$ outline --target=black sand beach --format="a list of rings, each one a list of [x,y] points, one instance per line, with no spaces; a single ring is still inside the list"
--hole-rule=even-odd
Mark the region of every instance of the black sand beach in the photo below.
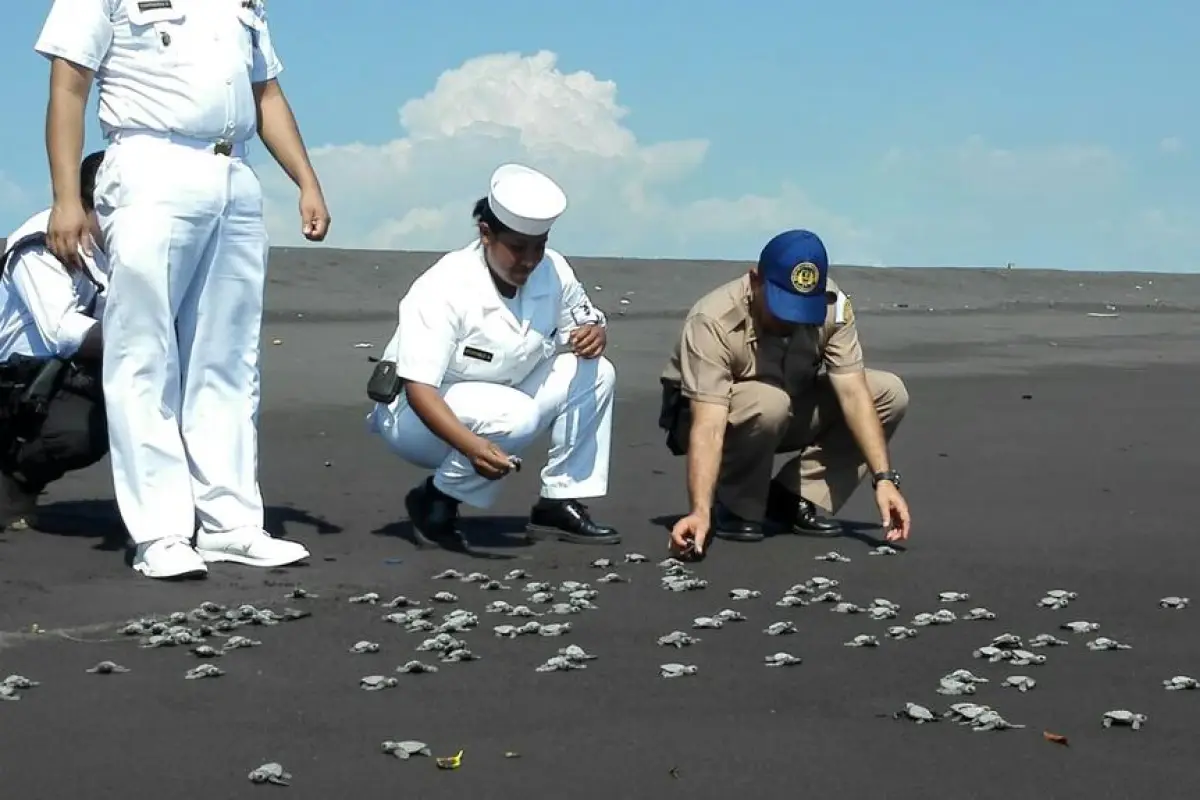
[[[676,593],[659,588],[667,524],[686,508],[681,463],[667,454],[656,426],[659,370],[683,312],[695,298],[744,267],[727,264],[575,260],[577,270],[612,317],[609,350],[620,380],[611,494],[592,508],[623,531],[625,542],[611,549],[524,542],[513,536],[536,493],[539,453],[532,450],[491,518],[473,520],[484,558],[417,549],[407,540],[402,497],[419,476],[365,433],[367,360],[390,336],[396,301],[428,256],[316,250],[276,252],[265,326],[261,472],[273,529],[305,542],[315,555],[308,566],[268,573],[218,566],[207,581],[167,585],[141,579],[124,564],[107,463],[63,481],[45,498],[47,531],[0,534],[0,679],[15,672],[42,683],[0,706],[0,797],[117,799],[155,791],[183,800],[279,791],[298,798],[706,798],[794,796],[921,798],[1182,798],[1194,795],[1200,691],[1165,692],[1162,680],[1181,674],[1200,678],[1196,609],[1160,610],[1163,595],[1200,598],[1192,436],[1199,376],[1200,277],[1007,271],[839,269],[834,276],[855,298],[869,363],[905,376],[913,404],[892,448],[915,519],[910,547],[894,557],[869,557],[875,515],[865,489],[840,516],[863,523],[859,537],[832,540],[781,536],[757,545],[719,544],[695,571],[710,583],[703,591]],[[183,672],[202,663],[185,648],[144,649],[116,632],[129,619],[189,610],[204,601],[311,610],[310,618],[242,631],[263,643],[216,660],[226,676],[186,681]],[[519,579],[499,593],[430,576],[449,567],[498,577],[521,568],[535,581],[592,581],[599,609],[568,617],[574,629],[563,637],[496,638],[492,626],[522,621],[483,612],[489,601],[526,602]],[[391,610],[346,600],[367,591],[425,601],[440,589],[455,592],[480,625],[462,636],[481,661],[444,664],[414,649],[425,637],[381,620]],[[894,622],[774,604],[788,587],[817,575],[837,579],[847,601],[887,598],[903,607]],[[949,721],[919,726],[889,717],[909,700],[940,711],[961,700],[989,704],[1022,729],[978,733]],[[1003,632],[1061,636],[1069,645],[1044,650],[1046,665],[1014,667],[972,659],[972,651]],[[923,628],[909,641],[881,638],[885,628],[939,608],[941,590],[970,592],[970,601],[949,608],[988,607],[999,619]],[[398,760],[379,752],[384,739],[427,741],[437,757],[464,751],[460,770],[440,771],[431,759]],[[992,679],[970,698],[937,695],[939,677],[960,667]],[[598,656],[584,671],[538,673],[534,667],[572,643]],[[253,786],[246,773],[273,760],[293,774],[291,787]],[[1144,729],[1102,728],[1101,714],[1119,707],[1149,715]],[[692,618],[734,607],[748,618],[718,630],[691,630]],[[1042,593],[1058,587],[1079,593],[1064,611],[1038,608]],[[611,557],[628,583],[596,585],[598,557]],[[679,650],[655,645],[672,629],[693,633],[701,643]],[[359,689],[360,676],[395,675],[400,685],[379,693]],[[658,676],[664,662],[697,664],[699,673],[670,681]],[[1083,644],[1099,635],[1121,640],[1132,650],[1093,653]],[[397,675],[394,668],[414,658],[439,665],[437,674]],[[781,650],[804,658],[796,667],[766,668],[763,658]],[[1012,673],[1038,679],[1028,694],[998,684]],[[859,632],[881,635],[878,649],[841,646]],[[85,671],[107,658],[131,672],[103,677]],[[1072,619],[1102,624],[1091,636],[1058,629]],[[791,619],[796,635],[767,637],[768,623]],[[347,652],[361,638],[381,643],[377,655]],[[844,565],[813,560],[832,548],[853,559]],[[732,588],[761,589],[759,600],[731,601]],[[646,554],[647,564],[620,564],[627,551]],[[284,599],[298,585],[317,598]],[[1069,746],[1048,742],[1044,730],[1068,737]]]

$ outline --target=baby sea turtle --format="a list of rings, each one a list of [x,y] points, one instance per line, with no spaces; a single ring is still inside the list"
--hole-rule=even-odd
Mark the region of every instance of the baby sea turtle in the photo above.
[[[27,690],[40,686],[40,682],[32,680],[24,676],[14,674],[8,676],[2,681],[0,681],[0,686],[8,687],[14,690]]]
[[[715,614],[714,617],[725,622],[738,622],[745,621],[746,619],[745,615],[738,611],[731,609],[723,609]]]
[[[472,572],[461,578],[461,582],[470,583],[482,584],[492,580],[490,576],[481,572]]]
[[[481,591],[505,591],[511,588],[498,580],[489,580],[478,585]]]
[[[962,725],[968,724],[982,714],[990,710],[990,706],[967,702],[953,703],[948,710],[944,712],[943,717],[951,719]]]
[[[1014,724],[1009,722],[1005,719],[997,712],[988,708],[972,720],[972,727],[974,731],[981,732],[997,730],[1016,729],[1024,729],[1026,726],[1022,724]]]
[[[1101,626],[1097,623],[1088,621],[1073,621],[1062,624],[1059,628],[1080,634],[1095,632],[1099,630]]]
[[[490,602],[485,608],[486,613],[509,613],[514,607],[509,603],[502,600],[497,600],[492,602]]]
[[[797,665],[802,663],[802,659],[785,652],[779,652],[774,654],[766,656],[764,660],[766,666],[775,667]]]
[[[1077,599],[1078,595],[1076,592],[1062,589],[1051,589],[1046,592],[1044,596],[1071,601]]]
[[[553,603],[555,598],[553,594],[549,592],[537,592],[529,596],[529,602],[536,604],[548,604]]]
[[[252,783],[261,784],[267,783],[284,786],[288,786],[292,776],[278,763],[271,762],[262,765],[248,773],[248,778]]]
[[[835,551],[831,551],[814,557],[814,560],[819,561],[838,563],[850,563],[851,559]]]
[[[381,743],[381,753],[392,755],[400,760],[407,760],[414,756],[432,757],[432,752],[428,745],[423,742],[413,740],[395,741],[387,740]]]
[[[1050,634],[1043,633],[1035,636],[1028,642],[1028,646],[1034,648],[1038,648],[1060,646],[1064,646],[1069,645],[1067,641],[1058,638]]]
[[[226,640],[223,646],[224,650],[229,651],[237,649],[249,648],[261,646],[262,642],[245,636],[235,635]]]
[[[976,620],[992,621],[998,617],[995,613],[984,607],[977,607],[971,609],[962,615],[961,619],[969,621]]]
[[[1026,692],[1032,689],[1036,686],[1036,680],[1030,677],[1021,675],[1014,675],[1006,678],[1001,684],[1003,687],[1015,688],[1022,692]]]
[[[990,679],[974,675],[971,671],[964,669],[957,669],[944,676],[944,679],[954,680],[966,683],[977,684],[989,683]]]
[[[524,605],[519,605],[515,606],[510,606],[507,611],[507,615],[512,617],[527,618],[531,618],[541,616],[541,614]]]
[[[505,580],[513,581],[525,579],[529,577],[529,574],[526,570],[517,568],[510,571],[505,575]]]
[[[886,608],[897,611],[901,610],[901,606],[895,602],[891,601],[886,598],[879,597],[873,599],[871,602],[871,606],[877,608]]]
[[[578,662],[594,660],[598,657],[589,653],[581,647],[577,645],[570,645],[558,650],[558,655],[567,658],[572,661]]]
[[[559,655],[552,657],[540,666],[536,667],[536,671],[540,672],[561,671],[567,671],[577,669],[585,669],[587,665],[581,662],[572,659],[566,656]]]
[[[432,580],[446,580],[459,579],[463,578],[463,573],[455,569],[447,569],[432,576]]]
[[[572,615],[580,613],[583,609],[571,603],[556,603],[549,606],[548,613],[556,615]]]
[[[1086,643],[1087,648],[1094,651],[1121,650],[1133,649],[1130,645],[1125,644],[1113,639],[1105,637],[1100,637]]]
[[[112,661],[105,660],[98,663],[92,667],[85,671],[92,674],[113,674],[126,673],[130,671],[129,669]]]
[[[456,603],[459,599],[457,595],[447,591],[441,591],[434,594],[431,599],[435,602],[444,603]]]
[[[939,687],[935,690],[938,694],[950,696],[956,696],[971,695],[976,692],[976,685],[970,682],[958,680],[947,677],[942,677],[939,682]]]
[[[993,638],[991,642],[992,646],[1007,648],[1018,648],[1022,646],[1023,642],[1022,638],[1016,634],[1008,633],[1003,633]]]
[[[899,640],[911,638],[915,638],[918,634],[916,629],[903,626],[892,626],[887,628],[886,634],[889,638]]]
[[[797,629],[795,623],[790,621],[779,621],[770,624],[764,631],[767,635],[776,636],[795,633]]]
[[[944,591],[939,593],[939,601],[947,603],[964,602],[970,599],[970,595],[968,593],[955,591]]]
[[[730,590],[730,595],[731,599],[740,601],[754,599],[761,597],[761,592],[757,590],[738,588]]]
[[[608,573],[598,579],[597,582],[602,584],[623,583],[628,582],[627,579],[616,573]]]
[[[185,674],[185,679],[192,680],[219,677],[225,674],[223,670],[210,663],[205,663],[189,670]]]
[[[938,721],[939,718],[934,715],[928,708],[912,702],[907,702],[904,709],[895,713],[893,716],[897,719],[905,718],[918,724],[923,724]]]
[[[1187,608],[1190,603],[1190,599],[1185,597],[1171,596],[1160,598],[1159,603],[1159,608],[1181,610]]]
[[[861,634],[856,636],[852,639],[844,643],[844,646],[851,647],[879,647],[879,642],[876,636],[865,634]]]
[[[1060,610],[1064,609],[1069,605],[1069,601],[1064,598],[1058,598],[1049,596],[1045,596],[1040,599],[1038,603],[1039,607],[1046,608],[1053,610]]]
[[[893,608],[878,606],[873,606],[868,609],[867,614],[874,620],[879,621],[896,618],[898,612]]]
[[[886,556],[895,555],[899,552],[896,549],[886,545],[880,545],[869,551],[868,555],[873,556]]]
[[[285,599],[315,599],[319,597],[318,595],[314,595],[301,587],[297,587],[285,594]]]
[[[702,616],[694,619],[693,623],[693,627],[697,629],[719,629],[723,627],[725,621],[715,618]]]
[[[591,562],[590,567],[597,569],[610,569],[613,565],[612,559],[607,558],[599,558]]]
[[[372,592],[348,598],[348,602],[352,604],[376,604],[380,598],[379,594]]]
[[[466,648],[458,648],[445,652],[440,659],[443,663],[454,663],[478,660],[481,658]]]
[[[1200,689],[1200,681],[1194,678],[1187,676],[1179,675],[1163,681],[1164,688],[1169,691],[1190,690]]]
[[[864,610],[859,606],[850,602],[838,602],[831,609],[834,613],[847,614],[857,614],[862,612]]]
[[[662,585],[665,590],[677,592],[692,591],[697,591],[707,588],[708,582],[702,579],[688,577],[686,578],[676,578],[664,577],[662,580]]]
[[[216,649],[208,645],[200,645],[191,650],[192,654],[199,658],[210,659],[225,656],[224,652]]]
[[[695,675],[698,671],[698,667],[694,665],[686,665],[678,663],[667,663],[660,666],[660,675],[664,678],[675,678],[690,675]]]
[[[572,625],[569,621],[562,623],[552,623],[539,626],[537,630],[538,634],[545,637],[554,637],[564,635],[568,633],[572,630]]]
[[[1048,660],[1047,656],[1022,649],[1014,649],[1009,651],[1009,655],[1008,662],[1013,666],[1044,665]]]
[[[781,607],[803,607],[809,605],[809,601],[803,597],[798,595],[786,594],[778,600],[774,605]]]
[[[527,594],[534,594],[548,591],[552,588],[552,584],[548,582],[531,581],[522,587],[522,591]]]
[[[369,675],[360,679],[360,687],[367,691],[377,691],[398,686],[398,680],[394,678],[381,675]]]
[[[684,632],[676,630],[658,638],[657,643],[661,646],[672,646],[680,648],[698,643],[700,639],[692,636]]]
[[[979,659],[985,659],[992,663],[994,663],[1011,658],[1011,651],[993,646],[987,646],[976,649],[973,653],[973,657]]]
[[[0,701],[19,701],[21,697],[16,688],[6,685],[0,684]]]
[[[417,674],[434,673],[438,672],[438,667],[424,663],[418,660],[412,660],[396,668],[396,672],[407,674]]]
[[[649,560],[643,554],[631,552],[624,555],[624,559],[625,563],[645,563]]]
[[[1102,718],[1102,723],[1103,727],[1107,728],[1115,726],[1122,726],[1129,727],[1134,730],[1138,730],[1149,720],[1146,714],[1134,712],[1123,709],[1117,709],[1106,712]]]

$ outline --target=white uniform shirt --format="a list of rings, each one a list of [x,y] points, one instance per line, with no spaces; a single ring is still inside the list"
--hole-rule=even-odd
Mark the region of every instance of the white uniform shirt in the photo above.
[[[256,132],[256,106],[251,85],[275,78],[284,69],[272,46],[263,0],[109,0],[55,0],[34,49],[47,58],[58,57],[95,72],[99,98],[99,121],[106,137],[119,130],[170,133],[207,140],[248,141]]]
[[[382,357],[395,362],[398,377],[436,387],[462,381],[477,381],[507,385],[519,384],[543,361],[554,356],[559,345],[566,344],[573,329],[586,324],[605,324],[604,314],[594,307],[566,258],[551,248],[512,301],[501,296],[483,259],[483,249],[478,240],[467,247],[446,254],[416,280],[399,304],[399,324]]]
[[[42,246],[29,246],[14,254],[0,278],[0,363],[15,354],[39,357],[58,356],[66,358],[74,355],[102,314],[109,273],[108,261],[98,248],[93,248],[93,256],[83,256],[88,273],[76,275],[68,272],[57,259]],[[46,231],[51,211],[46,210],[31,218],[8,238],[6,247],[30,234]],[[87,313],[94,300],[91,316]]]

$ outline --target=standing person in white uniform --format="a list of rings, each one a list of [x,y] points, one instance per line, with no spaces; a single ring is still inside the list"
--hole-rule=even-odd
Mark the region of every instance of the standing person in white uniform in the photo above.
[[[310,240],[323,240],[330,222],[325,200],[277,77],[283,68],[272,45],[263,0],[55,0],[35,48],[52,62],[46,136],[54,196],[48,234],[49,248],[68,265],[85,239],[86,216],[78,200],[78,163],[84,128],[83,114],[93,78],[98,83],[100,124],[109,144],[94,198],[113,273],[106,308],[103,370],[116,498],[135,547],[134,569],[155,579],[205,575],[207,562],[224,561],[267,567],[291,564],[309,556],[302,544],[272,538],[263,530],[264,508],[257,476],[260,330],[268,246],[260,181],[244,159],[248,140],[257,132],[274,158],[300,188],[301,229]]]
[[[50,209],[35,214],[8,236],[0,263],[0,503],[0,527],[18,529],[36,527],[37,499],[43,490],[69,472],[81,470],[101,460],[109,450],[100,374],[103,334],[99,317],[104,305],[108,268],[93,202],[94,181],[105,152],[90,153],[80,164],[81,202],[89,217],[93,251],[82,258],[84,268],[69,272],[45,246]]]
[[[552,438],[547,464],[541,473],[542,495],[533,507],[527,532],[575,543],[615,544],[621,540],[615,529],[594,523],[582,500],[607,494],[615,368],[603,355],[607,341],[605,315],[594,307],[565,257],[546,246],[551,226],[566,209],[566,194],[553,180],[529,167],[507,163],[493,173],[489,194],[476,203],[477,241],[445,255],[415,281],[399,305],[399,323],[371,382],[370,395],[379,401],[370,417],[371,426],[401,458],[435,472],[406,496],[406,507],[418,535],[459,550],[467,545],[457,525],[460,502],[483,510],[492,506],[501,488],[500,480],[520,466],[519,456],[534,438],[548,429]]]

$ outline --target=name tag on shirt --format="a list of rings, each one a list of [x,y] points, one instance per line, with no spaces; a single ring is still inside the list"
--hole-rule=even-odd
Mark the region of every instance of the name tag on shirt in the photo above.
[[[156,10],[172,9],[172,0],[143,0],[137,3],[138,10],[145,12]]]
[[[472,358],[489,363],[493,360],[494,354],[474,347],[466,346],[463,351],[463,355],[466,357]]]

